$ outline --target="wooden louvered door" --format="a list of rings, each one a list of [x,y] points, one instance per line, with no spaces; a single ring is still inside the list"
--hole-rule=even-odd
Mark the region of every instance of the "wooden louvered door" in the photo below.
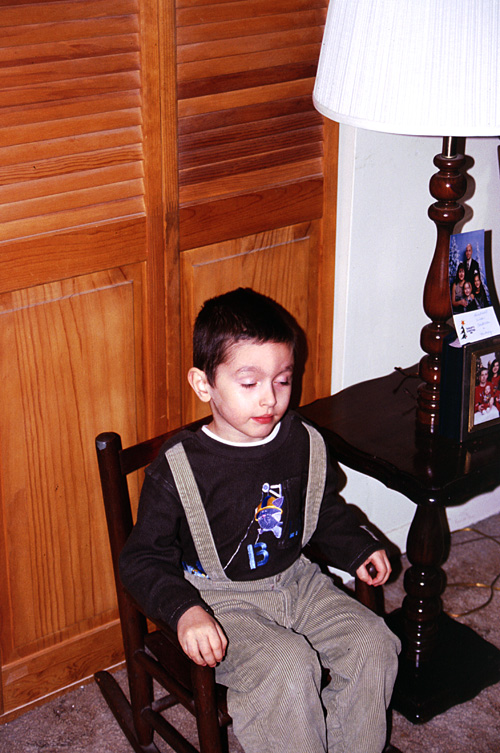
[[[0,7],[0,467],[0,581],[2,691],[2,719],[122,658],[113,584],[93,443],[96,433],[112,428],[122,433],[127,443],[165,429],[165,317],[161,146],[159,108],[158,21],[148,2],[142,9],[137,0],[1,0]],[[146,86],[156,94],[145,98]]]
[[[0,722],[123,658],[93,443],[96,433],[114,428],[127,444],[177,426],[199,414],[184,376],[191,360],[191,328],[203,300],[239,285],[251,286],[286,305],[307,333],[309,354],[303,380],[303,403],[330,392],[336,183],[337,129],[323,123],[312,107],[311,96],[327,0],[0,0],[0,663]]]
[[[323,127],[321,118],[313,107],[311,97],[327,5],[326,0],[241,0],[212,3],[208,0],[176,0],[179,200],[179,242],[181,269],[183,372],[189,368],[191,327],[204,299],[240,285],[249,286],[275,298],[292,312],[308,336],[308,358],[302,386],[303,403],[329,392],[331,376],[331,335],[333,312],[333,278],[337,131],[334,125]],[[184,415],[187,420],[200,414],[206,406],[197,404],[191,391],[184,389]],[[330,172],[324,171],[324,148]]]

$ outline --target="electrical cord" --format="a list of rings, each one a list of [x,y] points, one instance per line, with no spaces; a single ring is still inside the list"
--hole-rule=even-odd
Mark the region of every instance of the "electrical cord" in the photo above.
[[[485,589],[489,589],[489,595],[486,601],[476,607],[466,611],[458,613],[447,612],[451,618],[463,617],[479,611],[483,609],[490,604],[494,596],[495,591],[500,591],[500,586],[496,585],[500,578],[500,571],[493,579],[490,584],[478,582],[456,582],[447,584],[447,589],[455,587]],[[500,546],[500,538],[492,536],[472,527],[465,527],[452,533],[467,532],[471,532],[476,534],[483,538],[489,539]],[[463,545],[477,541],[477,539],[462,542]]]

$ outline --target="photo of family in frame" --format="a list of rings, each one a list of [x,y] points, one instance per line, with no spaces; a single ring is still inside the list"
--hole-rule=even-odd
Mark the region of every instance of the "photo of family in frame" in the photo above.
[[[468,311],[491,306],[491,302],[484,277],[481,273],[481,269],[485,270],[484,259],[484,231],[478,231],[458,236],[452,236],[450,247],[450,272],[452,309],[454,314],[461,314]],[[459,246],[465,243],[465,247],[462,251]]]
[[[496,338],[488,343],[487,352],[483,349],[474,350],[471,354],[471,373],[469,407],[469,429],[489,422],[500,423],[500,338]]]
[[[500,431],[500,326],[497,314],[498,302],[491,267],[490,248],[485,254],[485,230],[479,230],[450,236],[449,256],[450,301],[455,332],[451,332],[443,345],[442,358],[440,418],[440,433],[461,442],[491,431]]]
[[[449,269],[450,291],[453,319],[458,338],[461,344],[477,341],[499,333],[500,327],[492,303],[486,273],[484,246],[484,229],[450,236]]]

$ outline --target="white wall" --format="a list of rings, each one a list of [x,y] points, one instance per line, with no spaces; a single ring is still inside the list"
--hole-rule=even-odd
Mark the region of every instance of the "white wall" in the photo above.
[[[442,148],[442,139],[389,135],[341,126],[339,154],[339,187],[335,290],[333,392],[358,382],[390,373],[395,366],[407,367],[417,363],[423,355],[420,345],[420,330],[428,321],[422,306],[423,288],[436,243],[436,227],[426,214],[429,206],[434,200],[428,190],[430,176],[437,171],[432,159]],[[500,285],[500,188],[498,152],[499,141],[495,138],[467,139],[465,151],[475,162],[468,172],[471,183],[466,195],[466,220],[455,231],[492,230],[493,262],[498,293]],[[385,488],[381,483],[345,468],[349,481],[343,493],[347,501],[361,507],[373,522],[404,552],[408,528],[414,513],[414,505],[401,495]],[[459,507],[447,509],[450,526],[453,531],[500,511],[500,488],[494,492],[474,499]]]

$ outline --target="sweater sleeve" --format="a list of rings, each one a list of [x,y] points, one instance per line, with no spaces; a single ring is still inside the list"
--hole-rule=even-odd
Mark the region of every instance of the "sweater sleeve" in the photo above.
[[[318,518],[317,526],[310,542],[316,546],[332,565],[355,575],[357,568],[374,552],[384,548],[381,542],[370,532],[360,524],[352,507],[346,504],[337,489],[337,473],[328,458],[327,475],[324,494]]]
[[[184,578],[182,561],[185,557],[180,544],[179,532],[184,518],[181,504],[176,494],[167,482],[158,476],[147,472],[140,496],[137,521],[122,551],[120,558],[120,574],[123,585],[149,617],[158,618],[166,622],[175,630],[180,616],[190,607],[198,605],[211,612],[195,587]]]

